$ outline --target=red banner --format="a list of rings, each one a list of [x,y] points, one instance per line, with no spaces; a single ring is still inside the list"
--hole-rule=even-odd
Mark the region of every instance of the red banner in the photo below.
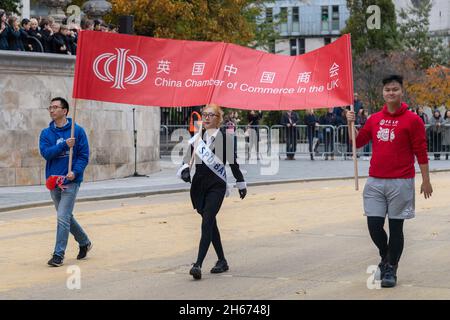
[[[277,110],[319,108],[351,105],[353,102],[353,86],[350,35],[345,35],[328,45],[300,56],[288,56],[271,54],[227,43],[175,40],[90,31],[82,31],[79,35],[73,92],[73,98],[139,105],[169,107],[204,105],[212,102],[230,108],[268,110]]]

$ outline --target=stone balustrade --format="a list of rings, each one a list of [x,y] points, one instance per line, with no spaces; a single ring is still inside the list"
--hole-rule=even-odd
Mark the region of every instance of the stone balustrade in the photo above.
[[[36,185],[45,183],[45,160],[40,156],[38,144],[41,130],[47,126],[51,120],[46,109],[52,97],[61,96],[68,100],[71,108],[70,117],[73,110],[72,89],[75,61],[75,57],[63,55],[38,53],[0,51],[0,186]],[[85,173],[85,181],[93,181],[124,177],[134,173],[133,106],[93,101],[78,100],[77,105],[76,122],[84,128],[88,136],[91,151],[90,162]],[[136,106],[136,115],[138,172],[143,175],[159,170],[159,133],[160,113],[159,108]]]

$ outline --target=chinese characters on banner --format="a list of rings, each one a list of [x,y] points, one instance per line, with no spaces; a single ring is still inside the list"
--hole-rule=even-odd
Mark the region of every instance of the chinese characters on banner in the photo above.
[[[172,107],[201,105],[213,102],[229,108],[271,110],[318,108],[345,106],[353,103],[353,87],[350,36],[344,35],[329,45],[299,56],[275,55],[227,43],[174,40],[89,31],[84,31],[79,35],[73,94],[73,98],[150,106]]]

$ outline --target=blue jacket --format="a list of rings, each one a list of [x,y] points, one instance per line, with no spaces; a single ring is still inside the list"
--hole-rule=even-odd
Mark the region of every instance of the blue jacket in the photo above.
[[[49,127],[43,130],[40,135],[39,146],[41,155],[46,159],[46,178],[52,175],[67,175],[68,171],[69,153],[69,148],[66,142],[66,139],[70,138],[72,119],[67,117],[67,124],[61,128],[57,128],[53,120],[49,125]],[[89,146],[86,134],[83,128],[76,124],[74,134],[75,140],[75,144],[73,148],[73,153],[72,170],[76,176],[73,182],[80,183],[83,181],[83,174],[89,160]]]

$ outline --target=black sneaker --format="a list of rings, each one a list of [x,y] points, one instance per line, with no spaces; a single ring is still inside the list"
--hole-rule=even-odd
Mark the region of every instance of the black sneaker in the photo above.
[[[226,260],[220,260],[218,261],[217,261],[215,266],[212,268],[210,272],[213,273],[221,273],[225,272],[229,270],[229,267]]]
[[[59,267],[63,265],[63,258],[62,258],[57,255],[53,255],[51,259],[48,261],[48,265],[56,267]]]
[[[378,268],[380,271],[380,280],[383,279],[386,271],[387,265],[388,263],[384,260],[383,260],[378,264]]]
[[[91,242],[89,244],[84,246],[80,246],[79,253],[77,257],[77,260],[81,260],[86,258],[88,252],[91,250],[93,246]]]
[[[200,280],[202,275],[201,273],[201,269],[199,265],[193,264],[192,268],[191,268],[189,273],[193,276],[194,279],[199,280]]]
[[[396,286],[397,278],[397,266],[395,266],[388,264],[387,263],[385,272],[381,282],[381,287],[390,288],[390,287],[394,287]]]

